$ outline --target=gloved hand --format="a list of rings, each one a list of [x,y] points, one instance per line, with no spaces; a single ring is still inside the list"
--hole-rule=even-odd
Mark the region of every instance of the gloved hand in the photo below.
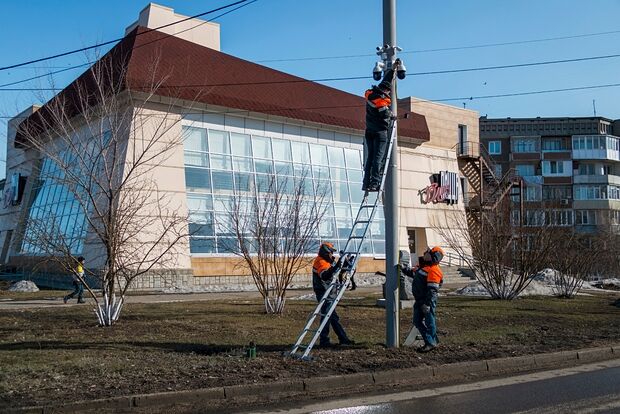
[[[344,256],[342,255],[340,255],[339,259],[337,261],[333,266],[335,270],[339,270],[341,269],[343,264],[343,260]]]
[[[425,304],[423,304],[421,308],[422,312],[424,315],[428,315],[430,313],[431,307],[429,305]]]

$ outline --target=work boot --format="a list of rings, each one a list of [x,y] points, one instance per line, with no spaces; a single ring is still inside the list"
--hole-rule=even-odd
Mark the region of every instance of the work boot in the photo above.
[[[422,353],[426,353],[431,351],[436,348],[436,345],[426,344],[422,347],[417,349],[418,352]]]
[[[81,304],[86,303],[83,299],[81,299],[76,303]]]
[[[340,341],[340,345],[345,346],[350,346],[355,345],[355,341],[352,340],[348,338],[344,339],[346,340],[342,340]]]
[[[68,298],[66,295],[64,298],[63,296],[63,300],[64,304],[67,304]]]
[[[350,291],[352,291],[356,290],[357,286],[357,285],[352,277],[351,280]]]

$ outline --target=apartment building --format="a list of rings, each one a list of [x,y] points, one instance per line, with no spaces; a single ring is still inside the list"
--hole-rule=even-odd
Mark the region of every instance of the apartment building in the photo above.
[[[595,232],[602,227],[619,231],[620,224],[620,121],[601,117],[529,118],[494,118],[480,117],[480,132],[481,150],[490,161],[497,177],[512,176],[523,179],[523,224],[533,226],[544,223],[557,226],[571,227],[580,232]],[[514,215],[521,214],[515,210]]]

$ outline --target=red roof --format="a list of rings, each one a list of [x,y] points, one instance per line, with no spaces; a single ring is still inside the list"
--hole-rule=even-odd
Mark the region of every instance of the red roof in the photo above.
[[[362,97],[278,71],[172,36],[142,27],[137,27],[98,62],[113,62],[109,67],[126,68],[117,70],[110,76],[124,76],[121,87],[138,91],[144,88],[149,79],[165,79],[156,94],[235,109],[285,117],[293,119],[361,130],[365,129],[365,102]],[[415,140],[429,141],[429,131],[424,116],[413,113],[410,118],[399,121],[400,143]],[[80,109],[74,103],[79,85],[92,85],[92,77],[88,70],[51,100],[65,102],[76,116]],[[41,121],[48,122],[46,112],[49,102],[23,123],[23,127],[40,127]],[[19,132],[15,142],[20,141]]]

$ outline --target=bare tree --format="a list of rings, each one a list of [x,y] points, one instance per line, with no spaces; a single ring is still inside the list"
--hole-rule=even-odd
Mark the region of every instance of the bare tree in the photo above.
[[[329,188],[320,186],[314,189],[306,171],[295,177],[270,175],[245,191],[235,191],[228,216],[229,222],[222,231],[228,231],[232,233],[234,241],[228,250],[243,259],[243,267],[249,271],[259,292],[263,296],[266,313],[281,314],[285,306],[286,292],[294,276],[309,266],[313,257],[308,253],[315,253],[318,248],[319,232],[320,226],[328,206],[326,194]]]
[[[180,207],[169,192],[160,190],[155,173],[182,144],[179,124],[181,117],[174,113],[175,102],[171,98],[166,105],[158,95],[166,76],[157,75],[158,58],[154,55],[145,84],[129,86],[126,56],[113,51],[101,59],[64,91],[47,102],[43,108],[22,124],[18,132],[22,145],[35,153],[40,163],[38,182],[31,198],[30,215],[23,232],[24,252],[39,255],[41,262],[52,263],[64,271],[73,271],[76,263],[74,257],[84,249],[92,253],[86,263],[101,289],[100,298],[86,280],[82,280],[96,303],[95,311],[100,325],[109,326],[118,320],[127,291],[136,279],[154,273],[163,275],[176,267],[177,255],[187,242],[187,215],[179,212]],[[59,210],[38,204],[37,196],[51,188],[63,196],[56,201],[73,210],[69,216],[59,216]]]
[[[440,223],[433,223],[433,227],[446,243],[447,247],[460,255],[478,280],[494,299],[515,299],[531,282],[534,275],[543,269],[553,245],[549,238],[549,226],[545,225],[544,215],[525,218],[522,224],[511,207],[511,203],[508,199],[495,205],[493,209],[481,209],[475,219],[479,221],[481,230],[477,232],[469,231],[467,220],[463,215],[445,213],[445,219]]]
[[[571,228],[569,229],[556,229],[549,235],[549,241],[554,246],[550,250],[546,266],[552,270],[554,292],[556,296],[564,298],[571,298],[575,296],[582,287],[584,282],[592,273],[597,265],[594,261],[594,255],[588,254],[589,250],[599,244],[595,237],[593,240],[589,235],[585,235],[577,233]]]

